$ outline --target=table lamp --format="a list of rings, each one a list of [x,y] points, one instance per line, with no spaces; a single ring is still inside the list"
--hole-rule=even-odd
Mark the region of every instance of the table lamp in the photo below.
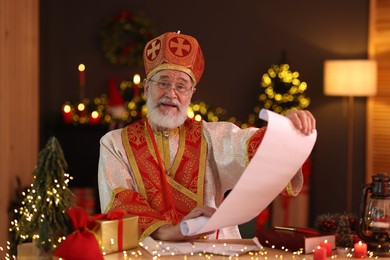
[[[354,96],[372,96],[376,94],[377,78],[377,66],[376,61],[372,60],[327,60],[324,64],[324,91],[325,95],[334,96],[343,96],[348,97],[348,156],[346,190],[346,209],[348,212],[352,212],[352,187],[353,165],[353,147],[354,125]]]

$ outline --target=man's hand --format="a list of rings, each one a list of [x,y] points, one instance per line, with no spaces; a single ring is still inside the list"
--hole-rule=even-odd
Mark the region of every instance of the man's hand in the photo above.
[[[175,225],[168,224],[160,227],[150,235],[156,240],[175,241],[185,241],[198,239],[204,236],[205,235],[213,233],[214,232],[210,232],[206,234],[200,234],[192,236],[184,236],[181,232],[180,227],[180,223],[179,223]],[[201,216],[204,216],[211,217],[212,215],[217,210],[208,206],[200,206],[202,207],[197,207],[195,208],[182,219],[186,220],[194,218]]]
[[[307,135],[311,134],[316,128],[316,121],[313,115],[309,111],[305,110],[292,110],[286,114],[286,117],[290,119],[295,127],[301,131],[303,133]]]

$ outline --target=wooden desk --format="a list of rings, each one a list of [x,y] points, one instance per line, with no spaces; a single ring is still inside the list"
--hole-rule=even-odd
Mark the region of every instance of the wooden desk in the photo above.
[[[141,247],[140,247],[122,252],[107,254],[103,259],[112,260],[143,260],[150,259],[173,260],[184,259],[188,260],[205,259],[220,260],[224,259],[251,260],[269,260],[273,259],[280,260],[313,260],[313,254],[299,255],[295,253],[265,247],[262,249],[257,251],[251,252],[237,256],[226,256],[207,253],[190,255],[179,255],[161,256],[155,258]],[[18,255],[17,259],[23,260],[50,259],[36,256],[33,253],[32,243],[25,243],[23,247],[24,249],[22,255]],[[243,239],[237,240],[197,241],[210,244],[223,243],[246,245],[255,245],[251,239]],[[332,257],[328,257],[327,260],[359,260],[350,256],[339,254],[334,249]],[[379,257],[377,258],[373,257],[373,259],[390,259],[390,257]],[[53,257],[53,260],[61,258]]]
[[[303,254],[299,255],[295,253],[264,247],[262,250],[254,252],[247,253],[242,255],[229,257],[230,256],[216,255],[205,253],[207,254],[184,255],[160,256],[155,259],[169,260],[184,259],[190,260],[199,259],[211,259],[215,260],[224,259],[236,259],[249,260],[262,259],[267,260],[271,259],[286,260],[290,259],[299,260],[299,259],[306,260],[313,260],[313,254]],[[141,247],[126,251],[126,253],[119,253],[109,254],[105,256],[105,259],[112,260],[134,260],[153,259],[153,256]],[[229,243],[248,245],[254,245],[253,241],[249,239],[243,239],[239,240],[228,240],[228,244]],[[351,260],[356,259],[350,256],[344,255],[338,255],[335,249],[332,257],[328,257],[327,259],[338,259],[342,260],[345,259]],[[209,241],[206,243],[223,243],[227,242],[226,240],[224,241]],[[377,259],[390,259],[390,257],[380,257]]]

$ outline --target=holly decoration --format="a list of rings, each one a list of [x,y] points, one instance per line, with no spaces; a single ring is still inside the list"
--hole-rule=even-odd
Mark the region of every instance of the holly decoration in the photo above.
[[[336,245],[343,247],[353,247],[353,238],[356,233],[356,224],[357,226],[356,218],[353,214],[343,213],[325,213],[327,214],[322,214],[318,216],[315,220],[315,228],[321,231],[330,232],[336,234]]]
[[[348,221],[349,227],[350,227],[352,231],[356,231],[356,218],[353,214],[343,213],[326,213],[318,216],[315,220],[315,226],[318,230],[329,231],[336,231],[340,223],[341,218],[343,220],[347,219]]]

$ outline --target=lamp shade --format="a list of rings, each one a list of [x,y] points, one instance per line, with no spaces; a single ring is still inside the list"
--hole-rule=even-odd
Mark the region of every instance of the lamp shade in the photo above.
[[[325,95],[342,96],[372,96],[376,94],[377,84],[377,66],[376,61],[372,60],[326,60],[324,66],[324,91]]]

